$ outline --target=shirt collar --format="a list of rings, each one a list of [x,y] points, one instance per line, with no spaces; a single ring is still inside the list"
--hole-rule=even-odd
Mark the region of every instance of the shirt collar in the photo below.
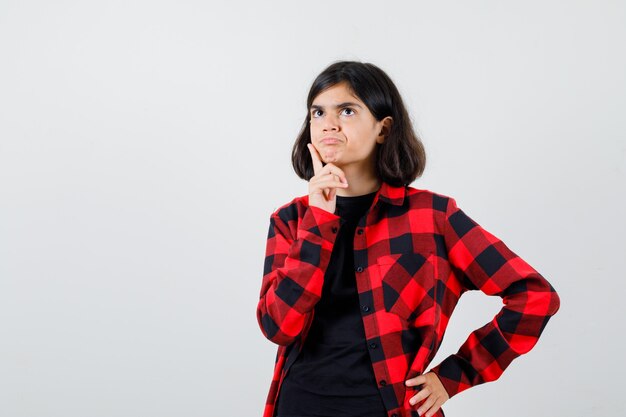
[[[406,186],[394,186],[388,183],[383,181],[376,194],[372,203],[372,205],[376,205],[380,201],[389,204],[393,205],[402,206],[403,205],[406,192]],[[301,196],[308,206],[308,195]]]
[[[376,195],[374,201],[374,205],[379,200],[389,204],[400,206],[403,206],[406,190],[406,186],[394,186],[388,183],[383,181]]]

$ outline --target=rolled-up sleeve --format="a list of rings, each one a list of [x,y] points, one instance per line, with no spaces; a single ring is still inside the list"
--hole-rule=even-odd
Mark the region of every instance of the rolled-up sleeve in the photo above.
[[[294,205],[277,211],[271,215],[266,247],[263,277],[257,311],[257,320],[264,336],[271,341],[279,345],[289,345],[309,327],[312,318],[314,307],[321,297],[325,271],[328,265],[340,223],[340,216],[334,214],[315,206],[307,206],[300,222]]]

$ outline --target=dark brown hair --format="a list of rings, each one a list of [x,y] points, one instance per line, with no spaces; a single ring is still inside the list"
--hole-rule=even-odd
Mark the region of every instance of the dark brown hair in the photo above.
[[[314,174],[310,153],[306,144],[311,142],[310,132],[311,108],[313,100],[324,90],[345,81],[353,93],[366,105],[377,121],[379,121],[390,115],[393,120],[391,129],[383,144],[376,144],[376,175],[381,180],[395,186],[408,185],[423,174],[426,158],[424,145],[414,130],[407,111],[397,88],[385,72],[373,64],[354,61],[338,61],[331,64],[318,75],[310,88],[307,99],[307,114],[292,151],[292,164],[297,175],[308,181]]]

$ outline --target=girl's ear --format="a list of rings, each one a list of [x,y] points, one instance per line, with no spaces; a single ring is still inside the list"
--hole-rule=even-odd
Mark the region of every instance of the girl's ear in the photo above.
[[[379,139],[381,139],[379,143],[383,143],[385,139],[390,133],[392,124],[393,124],[393,120],[391,116],[387,116],[381,121],[382,123],[381,130],[379,134]]]

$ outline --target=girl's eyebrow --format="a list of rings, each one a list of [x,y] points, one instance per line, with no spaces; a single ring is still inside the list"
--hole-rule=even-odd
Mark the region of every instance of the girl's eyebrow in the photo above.
[[[358,104],[353,102],[344,102],[333,106],[336,108],[341,108],[349,106],[353,106],[361,108],[363,107]],[[323,109],[323,106],[315,105],[311,105],[311,110],[316,109]]]

